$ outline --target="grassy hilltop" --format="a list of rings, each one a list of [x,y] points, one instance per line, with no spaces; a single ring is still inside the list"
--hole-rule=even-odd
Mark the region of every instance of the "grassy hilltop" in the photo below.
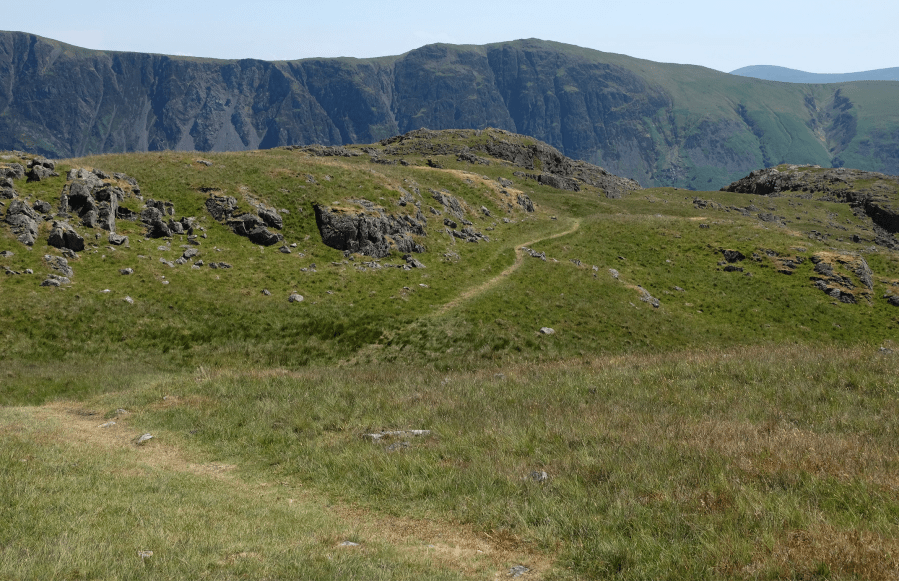
[[[55,215],[71,169],[94,168],[135,178],[140,196],[123,181],[121,207],[139,213],[149,199],[173,203],[174,219],[193,217],[194,233],[146,239],[141,221],[116,220],[116,229],[129,243],[111,246],[104,231],[75,225],[86,246],[69,260],[70,284],[43,288],[52,258],[66,255],[46,242],[53,222],[42,221],[32,250],[19,242],[6,224],[0,230],[0,264],[9,274],[0,278],[0,405],[0,578],[355,578],[360,579],[495,578],[521,572],[523,579],[891,579],[899,569],[896,470],[899,309],[899,258],[894,239],[855,206],[806,190],[773,196],[660,188],[632,190],[615,181],[547,183],[547,159],[503,160],[486,152],[497,143],[543,152],[533,139],[491,130],[427,132],[365,146],[203,154],[176,152],[109,155],[58,161],[55,178],[13,182],[20,200],[49,202]],[[363,199],[393,216],[425,217],[425,235],[410,236],[425,252],[374,258],[324,245],[315,208],[345,217],[378,215]],[[261,247],[214,218],[205,205],[211,196],[234,197],[241,213],[261,203],[281,211],[283,243]],[[875,187],[883,200],[899,196],[891,177],[845,184],[846,191]],[[461,220],[433,192],[464,202]],[[481,235],[476,244],[450,233],[464,226]],[[199,253],[183,264],[174,262],[190,247]],[[401,268],[413,258],[425,268]]]

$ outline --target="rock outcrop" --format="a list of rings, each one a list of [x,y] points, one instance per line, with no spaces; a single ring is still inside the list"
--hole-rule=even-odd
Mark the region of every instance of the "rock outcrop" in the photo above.
[[[116,220],[121,214],[119,204],[129,196],[138,195],[140,191],[136,181],[129,176],[119,173],[110,175],[99,169],[74,168],[67,173],[67,180],[60,198],[60,215],[75,218],[85,227],[100,229],[115,233],[116,227]],[[54,162],[45,161],[46,165]]]
[[[816,166],[803,166],[789,165],[754,171],[744,178],[724,187],[722,191],[774,196],[787,192],[793,192],[822,200],[848,203],[864,210],[875,224],[892,234],[899,233],[899,177],[873,172],[842,168],[827,169]]]
[[[540,170],[540,174],[516,172],[519,177],[535,180],[542,184],[559,189],[579,192],[582,184],[603,188],[609,198],[618,198],[630,192],[642,189],[636,181],[616,176],[599,167],[583,161],[568,158],[552,146],[532,138],[498,129],[476,130],[450,130],[436,131],[421,129],[380,141],[388,155],[456,155],[458,159],[467,159],[474,151],[492,156],[527,170]]]
[[[814,264],[814,274],[811,278],[816,287],[840,302],[855,304],[859,298],[872,299],[873,283],[873,274],[869,266],[863,257],[829,252],[818,252],[810,258]]]
[[[77,252],[83,251],[85,247],[84,239],[71,225],[66,222],[60,221],[53,221],[52,228],[48,240],[48,245],[61,249],[65,248]]]
[[[282,227],[282,218],[274,209],[259,203],[254,204],[255,213],[245,212],[238,214],[239,207],[237,201],[234,197],[211,194],[204,205],[215,220],[230,227],[234,233],[248,238],[257,245],[270,246],[283,241],[283,235],[270,231],[269,226],[279,229]]]
[[[388,214],[384,208],[375,205],[367,200],[352,200],[353,208],[340,208],[314,205],[316,221],[324,244],[330,247],[350,253],[357,253],[381,259],[394,251],[402,253],[422,253],[426,249],[414,240],[411,236],[426,236],[426,221],[419,209],[418,216]]]
[[[19,180],[25,178],[25,168],[21,165],[17,163],[2,163],[0,166],[0,179],[5,178],[12,180]]]
[[[39,157],[29,160],[26,165],[29,169],[27,176],[29,182],[42,180],[51,177],[56,177],[59,175],[55,170],[55,162]]]
[[[22,200],[14,199],[8,208],[5,220],[10,227],[19,242],[28,246],[33,246],[36,240],[39,226],[42,221],[40,216]]]

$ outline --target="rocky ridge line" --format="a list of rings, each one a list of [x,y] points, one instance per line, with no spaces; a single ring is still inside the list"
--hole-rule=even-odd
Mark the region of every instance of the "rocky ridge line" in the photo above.
[[[899,248],[899,244],[891,235],[899,233],[899,177],[878,173],[845,168],[827,169],[816,166],[803,166],[791,165],[768,168],[751,172],[748,176],[725,187],[720,191],[755,194],[765,196],[777,196],[790,191],[811,199],[813,195],[820,195],[819,200],[848,203],[868,216],[883,232],[879,232],[878,243],[891,248]]]

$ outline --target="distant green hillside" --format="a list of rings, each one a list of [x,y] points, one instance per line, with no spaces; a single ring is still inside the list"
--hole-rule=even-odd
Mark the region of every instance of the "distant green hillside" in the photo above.
[[[716,190],[753,170],[782,163],[809,163],[899,174],[899,82],[860,82],[820,85],[784,84],[731,75],[697,66],[665,64],[534,39],[475,46],[429,45],[399,56],[370,59],[348,58],[269,62],[254,60],[229,61],[148,54],[90,51],[28,34],[0,32],[0,148],[17,149],[59,158],[105,153],[174,150],[231,151],[315,143],[329,145],[368,143],[423,127],[434,129],[495,127],[541,139],[573,158],[589,161],[648,186],[670,186]]]

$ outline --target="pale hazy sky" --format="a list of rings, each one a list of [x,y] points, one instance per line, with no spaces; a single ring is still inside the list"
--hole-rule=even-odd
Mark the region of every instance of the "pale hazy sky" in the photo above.
[[[662,62],[697,64],[724,71],[757,64],[777,65],[819,73],[843,73],[899,66],[899,3],[894,0],[747,1],[645,0],[590,1],[586,0],[521,0],[505,3],[477,0],[455,0],[439,2],[396,0],[294,2],[279,0],[197,2],[165,0],[130,2],[106,0],[45,0],[33,5],[24,2],[4,10],[0,29],[25,31],[91,49],[134,51],[221,58],[254,58],[272,60],[341,56],[367,57],[400,54],[429,43],[480,44],[524,38],[540,38]]]

